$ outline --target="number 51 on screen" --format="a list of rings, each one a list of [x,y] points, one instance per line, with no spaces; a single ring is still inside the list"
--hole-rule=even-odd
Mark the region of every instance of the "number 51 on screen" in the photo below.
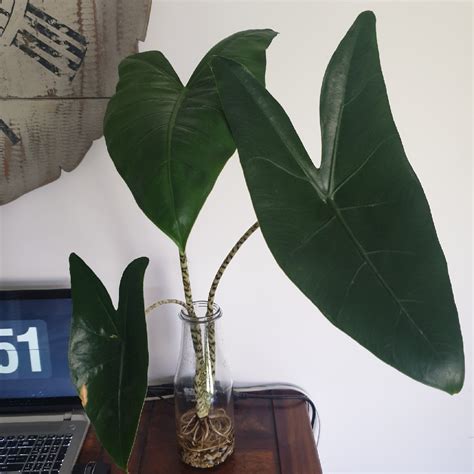
[[[40,378],[50,376],[50,353],[47,329],[45,322],[41,320],[34,320],[30,321],[5,321],[0,324],[0,378]]]

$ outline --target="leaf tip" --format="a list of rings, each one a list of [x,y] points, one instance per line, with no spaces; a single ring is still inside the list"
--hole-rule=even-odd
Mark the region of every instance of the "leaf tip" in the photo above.
[[[143,256],[136,259],[136,260],[139,264],[145,266],[143,267],[147,267],[150,261],[148,257]]]
[[[360,13],[357,17],[352,26],[351,30],[360,31],[358,32],[365,31],[370,34],[375,31],[376,27],[376,17],[374,12],[370,10],[367,10]]]
[[[367,10],[360,13],[357,18],[356,21],[360,22],[365,21],[363,22],[371,23],[375,24],[376,20],[376,16],[374,12],[370,10]]]
[[[438,364],[433,365],[430,373],[426,374],[426,378],[427,384],[439,389],[451,395],[455,395],[461,391],[463,387],[465,378],[465,365],[464,354],[461,352],[450,356],[441,361],[438,360]]]
[[[70,254],[69,259],[69,268],[71,277],[72,279],[73,273],[74,274],[82,269],[87,266],[83,260],[75,253],[74,252]]]
[[[462,389],[464,385],[465,377],[464,360],[461,368],[456,372],[452,378],[452,382],[447,386],[446,391],[451,395],[455,395],[461,392]]]
[[[272,29],[268,29],[265,31],[267,31],[271,39],[271,41],[277,36],[280,34],[279,32]]]
[[[464,377],[463,377],[459,380],[455,381],[449,384],[442,388],[442,390],[448,394],[453,396],[459,394],[461,391],[463,387],[464,383]]]

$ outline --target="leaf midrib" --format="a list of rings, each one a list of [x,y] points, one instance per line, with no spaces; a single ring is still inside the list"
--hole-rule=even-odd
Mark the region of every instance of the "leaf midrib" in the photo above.
[[[167,169],[169,190],[175,222],[176,222],[176,229],[179,241],[179,245],[183,244],[181,231],[177,215],[175,198],[171,174],[172,156],[172,141],[178,114],[188,90],[187,87],[183,87],[176,100],[170,119],[167,136]]]
[[[333,192],[335,177],[335,172],[337,157],[339,142],[339,137],[343,113],[347,99],[346,101],[347,86],[352,65],[352,57],[358,41],[360,31],[357,31],[353,39],[351,44],[350,59],[346,65],[346,68],[343,81],[343,91],[340,97],[340,102],[338,108],[339,108],[335,133],[334,138],[330,164],[330,169],[327,188],[329,196]]]
[[[124,451],[123,447],[122,428],[122,406],[123,376],[126,347],[126,342],[123,337],[121,342],[120,363],[119,378],[118,382],[119,386],[117,403],[118,405],[118,421],[119,433],[120,445],[121,447],[120,452],[123,453]],[[126,334],[126,329],[127,317],[126,319],[127,309],[121,314],[124,319],[124,334]],[[128,464],[126,460],[124,464]]]
[[[116,314],[122,318],[122,323],[121,327],[123,331],[121,335],[120,364],[118,382],[118,395],[117,393],[118,416],[119,438],[121,447],[120,452],[124,452],[122,433],[122,403],[123,393],[124,373],[124,369],[127,339],[126,338],[127,333],[129,292],[125,292],[119,303],[119,306]],[[126,468],[128,468],[128,458],[127,460],[123,460]]]

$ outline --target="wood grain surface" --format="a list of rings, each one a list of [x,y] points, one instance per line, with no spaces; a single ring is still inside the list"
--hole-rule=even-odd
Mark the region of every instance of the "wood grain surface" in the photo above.
[[[125,57],[137,51],[139,39],[144,41],[152,0],[0,0],[0,206],[37,187],[57,179],[63,170],[70,171],[78,165],[94,140],[101,136],[103,117],[108,98],[114,93],[118,75],[118,64]]]
[[[175,431],[174,404],[172,400],[151,401],[145,404],[137,437],[129,467],[132,474],[184,474],[202,472],[225,474],[321,474],[322,472],[305,402],[297,400],[244,399],[235,401],[236,448],[231,458],[223,464],[210,470],[195,469],[182,464],[178,456]],[[93,460],[102,460],[111,464],[110,459],[99,443],[91,427],[79,458],[79,463],[86,463]],[[112,466],[111,473],[116,474],[123,472]],[[282,394],[281,390],[273,392]]]

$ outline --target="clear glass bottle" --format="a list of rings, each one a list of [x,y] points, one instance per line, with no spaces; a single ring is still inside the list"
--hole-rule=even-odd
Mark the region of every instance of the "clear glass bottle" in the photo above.
[[[210,468],[222,463],[234,452],[234,420],[232,390],[233,384],[228,366],[223,355],[220,328],[222,311],[216,304],[210,317],[206,317],[207,301],[196,301],[194,305],[195,316],[188,315],[184,308],[179,314],[182,324],[181,349],[174,381],[175,387],[175,408],[178,443],[181,458],[183,462],[194,467]]]

